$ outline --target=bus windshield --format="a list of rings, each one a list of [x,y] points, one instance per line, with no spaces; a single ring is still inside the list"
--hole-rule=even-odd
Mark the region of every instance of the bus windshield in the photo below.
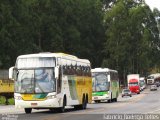
[[[38,69],[21,69],[17,71],[17,78],[15,82],[15,92],[22,93],[45,93],[54,92],[56,90],[54,74],[54,69],[52,68],[40,68]]]
[[[140,86],[143,86],[145,83],[143,80],[140,80]]]
[[[92,90],[95,91],[108,91],[109,89],[109,84],[107,76],[108,76],[107,73],[101,73],[103,72],[99,73],[98,72],[96,73],[92,73],[92,78],[93,82],[92,83]]]
[[[154,76],[148,76],[147,79],[154,79]]]
[[[138,86],[138,82],[131,82],[133,83],[129,83],[129,86]]]

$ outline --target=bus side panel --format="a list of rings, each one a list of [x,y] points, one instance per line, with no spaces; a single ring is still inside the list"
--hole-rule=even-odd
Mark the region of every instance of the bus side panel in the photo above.
[[[82,76],[78,76],[76,82],[77,80],[76,85],[78,97],[78,99],[81,105],[82,103],[83,94],[87,95],[88,93],[88,102],[91,103],[92,99],[92,82],[91,77],[84,76],[86,77]]]
[[[112,98],[117,98],[119,94],[119,85],[118,81],[117,81],[113,80],[115,81],[111,81],[111,86],[112,90],[111,88],[112,92]]]
[[[76,84],[75,80],[76,82],[76,77],[73,75],[64,75],[62,78],[62,86],[61,93],[65,94],[67,98],[67,105],[75,105],[79,104],[79,102],[77,98],[78,96],[76,88]]]
[[[74,75],[69,75],[68,78],[69,87],[70,95],[72,100],[77,100],[78,96],[77,92],[78,94],[76,87],[76,76]]]
[[[86,88],[86,91],[83,91],[86,92],[88,94],[88,103],[91,103],[92,102],[92,78],[91,77],[85,77],[85,81],[86,81],[85,88]],[[86,92],[87,91],[87,92]]]
[[[75,105],[82,104],[83,94],[86,95],[88,94],[88,103],[91,103],[92,101],[92,81],[91,77],[83,76],[70,75],[66,75],[64,76],[63,77],[62,92],[62,93],[66,94],[67,98],[67,105]]]

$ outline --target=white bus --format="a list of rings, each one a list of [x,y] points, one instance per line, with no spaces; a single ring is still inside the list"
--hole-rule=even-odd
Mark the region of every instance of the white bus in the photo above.
[[[92,100],[96,102],[97,103],[102,101],[106,101],[107,100],[108,102],[112,102],[113,101],[117,102],[117,98],[119,94],[119,85],[118,72],[116,70],[112,70],[108,68],[96,68],[91,70],[92,72]]]
[[[75,56],[62,53],[37,53],[39,54],[34,54],[22,55],[17,58],[15,66],[9,69],[9,78],[15,80],[15,92],[14,90],[15,106],[17,108],[24,108],[26,113],[31,113],[32,109],[50,109],[51,111],[56,110],[60,112],[65,112],[65,106],[73,106],[77,109],[86,109],[88,103],[92,103],[92,86],[91,71],[90,62],[85,59],[80,59]]]
[[[145,77],[140,77],[139,80],[139,82],[141,90],[144,90],[146,87]]]

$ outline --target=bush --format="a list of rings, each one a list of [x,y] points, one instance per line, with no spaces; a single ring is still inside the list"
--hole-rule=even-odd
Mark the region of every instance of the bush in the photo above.
[[[1,96],[0,97],[0,104],[7,104],[5,103],[6,101],[5,97]],[[12,98],[8,99],[9,104],[8,102],[8,104],[10,105],[14,105],[14,98]]]

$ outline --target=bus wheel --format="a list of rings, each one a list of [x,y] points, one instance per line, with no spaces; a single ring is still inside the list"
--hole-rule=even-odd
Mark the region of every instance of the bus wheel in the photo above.
[[[82,104],[80,105],[76,105],[73,107],[77,110],[79,110],[86,109],[87,105],[87,98],[86,100],[84,96],[83,95]]]
[[[86,109],[87,105],[87,100],[84,96],[83,98],[82,109]]]
[[[114,101],[117,102],[117,98],[115,98]]]
[[[112,103],[112,99],[110,99],[109,98],[108,103]]]
[[[51,108],[49,109],[52,114],[54,112],[57,111],[53,108]]]
[[[112,93],[111,95],[111,99],[108,100],[108,103],[112,103]]]
[[[95,100],[95,103],[100,103],[100,100]]]
[[[61,113],[65,112],[66,100],[66,98],[64,98],[63,102],[63,106],[59,108],[58,109],[59,112]]]
[[[25,108],[25,112],[26,114],[30,114],[32,110],[31,108]]]

